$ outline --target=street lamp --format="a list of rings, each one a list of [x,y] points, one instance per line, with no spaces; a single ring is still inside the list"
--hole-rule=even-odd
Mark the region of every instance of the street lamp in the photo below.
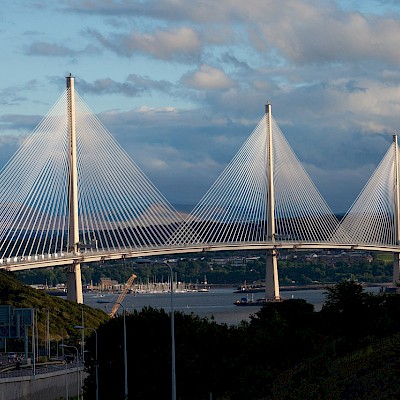
[[[98,341],[97,332],[94,328],[77,325],[78,326],[74,326],[75,329],[80,329],[82,330],[87,329],[92,330],[95,334],[95,373],[96,391],[96,400],[98,400],[99,396],[99,392],[98,375]]]
[[[125,308],[122,303],[116,303],[119,304],[123,309],[123,337],[124,357],[124,400],[128,400],[128,385],[127,366],[127,356],[126,335],[126,313]],[[107,304],[111,302],[108,301],[98,300],[97,303],[103,304]]]
[[[175,361],[175,343],[174,322],[174,318],[173,295],[173,271],[171,265],[166,261],[163,263],[168,266],[170,270],[170,308],[171,330],[171,383],[172,387],[171,396],[172,400],[176,400],[176,384]]]
[[[78,363],[79,356],[79,352],[77,348],[78,347],[66,345],[65,344],[61,344],[60,347],[64,348],[75,349],[77,356],[76,363],[77,361],[77,378],[78,396],[78,400],[80,399],[80,386],[79,362]]]
[[[127,367],[127,356],[126,337],[126,312],[125,308],[122,303],[118,303],[123,309],[123,330],[124,328],[123,336],[124,356],[124,376],[125,388],[124,393],[125,391],[125,397],[124,395],[125,400],[128,400],[128,386]]]

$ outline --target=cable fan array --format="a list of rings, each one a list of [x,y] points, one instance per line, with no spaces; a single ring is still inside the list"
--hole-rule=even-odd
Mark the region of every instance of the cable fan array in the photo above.
[[[266,118],[263,116],[255,129],[234,158],[192,212],[189,217],[171,239],[170,244],[254,242],[272,241],[267,236],[267,210],[271,195],[268,191],[268,178],[267,157],[268,151]],[[338,229],[339,222],[321,196],[304,169],[294,154],[275,121],[272,118],[272,133],[274,169],[276,240],[302,241],[315,242],[328,241]]]
[[[275,206],[276,240],[302,242],[302,241],[319,243],[324,242],[330,242],[334,233],[341,231],[339,227],[339,221],[325,201],[286,140],[274,119],[272,119],[273,126],[272,132],[274,151],[274,174],[275,196]]]
[[[344,217],[341,224],[341,232],[346,232],[348,238],[347,243],[362,244],[372,244],[397,245],[394,208],[395,202],[395,184],[394,180],[395,148],[395,143],[393,143],[360,194]],[[333,241],[342,242],[345,240],[340,233],[331,238]]]
[[[66,217],[68,210],[68,174],[67,143],[68,133],[66,115],[66,99],[64,93],[47,115],[25,141],[15,155],[2,170],[0,176],[0,184],[2,188],[0,195],[0,252],[1,258],[9,258],[13,256],[29,256],[34,254],[53,253],[66,251],[67,243],[67,222]]]
[[[76,93],[76,119],[79,208],[80,246],[81,251],[104,250],[108,251],[164,245],[182,221],[180,216],[145,176]],[[67,101],[65,92],[47,115],[27,139],[19,150],[0,173],[0,183],[2,190],[0,194],[0,258],[5,259],[13,257],[28,257],[46,254],[57,255],[68,251],[68,185],[69,179]]]
[[[76,93],[78,170],[79,182],[78,188],[79,198],[79,223],[82,234],[82,247],[95,241],[100,248],[105,249],[128,247],[132,248],[164,245],[182,221],[179,215],[114,139],[94,114],[88,108]]]
[[[275,242],[397,245],[395,217],[394,175],[395,145],[390,148],[375,172],[341,223],[331,211],[297,158],[274,119],[271,118],[273,157],[273,177],[269,177],[268,156],[267,113],[262,117],[256,127],[235,156],[185,221],[180,216],[112,137],[100,121],[75,91],[78,188],[79,247],[81,252],[111,251],[124,253],[130,249],[163,248],[179,246],[243,243],[268,243]],[[0,174],[0,262],[11,259],[49,255],[58,256],[68,252],[70,246],[68,242],[69,140],[66,91],[3,169]],[[272,197],[269,187],[270,178],[274,184],[275,231],[273,239],[267,233],[269,203]]]

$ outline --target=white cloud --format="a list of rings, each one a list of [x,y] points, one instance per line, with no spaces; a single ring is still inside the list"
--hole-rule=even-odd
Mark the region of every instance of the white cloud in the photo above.
[[[95,31],[91,31],[92,35],[96,37],[104,46],[120,54],[127,56],[134,56],[136,52],[146,54],[160,60],[173,60],[186,62],[190,62],[198,60],[202,48],[202,44],[198,35],[192,28],[186,27],[163,29],[158,29],[151,33],[134,31],[128,34],[114,34],[107,38],[101,34]]]
[[[333,14],[320,8],[310,10],[310,6],[303,9],[294,8],[289,5],[284,12],[277,13],[276,18],[271,19],[269,23],[258,27],[262,35],[261,38],[254,38],[257,34],[253,33],[253,43],[260,48],[260,43],[263,37],[272,46],[276,48],[283,56],[292,62],[305,63],[317,63],[324,62],[335,63],[348,61],[355,62],[361,59],[392,63],[400,62],[400,56],[397,50],[400,37],[400,21],[386,17],[371,16],[367,17],[357,13],[345,13],[337,10]],[[297,17],[293,18],[296,11]],[[282,8],[286,7],[282,3]]]
[[[218,173],[230,160],[261,117],[266,100],[271,100],[274,115],[298,156],[326,189],[327,194],[352,200],[354,189],[367,179],[372,165],[377,164],[391,141],[391,133],[399,130],[400,76],[399,72],[400,14],[389,1],[369,0],[368,5],[342,0],[264,0],[192,0],[98,0],[94,1],[62,0],[55,5],[39,0],[33,6],[28,2],[14,2],[2,12],[8,24],[2,43],[3,59],[2,76],[7,77],[7,87],[0,87],[0,120],[2,133],[27,133],[37,115],[44,115],[64,88],[64,71],[75,73],[77,90],[92,109],[99,113],[105,124],[121,144],[166,191],[167,197],[195,198],[209,186]],[[322,180],[329,176],[334,177],[331,183],[351,189],[335,192]],[[377,7],[386,2],[385,13]]]
[[[146,51],[154,56],[166,59],[174,50],[187,51],[193,56],[193,48],[199,50],[202,46],[199,36],[187,25],[192,24],[202,31],[203,38],[207,38],[207,43],[214,43],[222,44],[221,39],[226,43],[232,43],[232,38],[239,44],[246,44],[248,39],[259,52],[267,56],[272,49],[276,49],[283,57],[292,62],[306,63],[348,61],[354,61],[360,58],[390,62],[398,62],[400,58],[397,48],[400,36],[400,23],[396,13],[393,17],[389,12],[382,15],[379,10],[380,2],[375,3],[376,13],[362,13],[347,9],[343,10],[338,1],[292,0],[269,1],[249,0],[232,0],[216,1],[212,0],[192,1],[189,6],[186,0],[149,0],[141,2],[99,0],[95,4],[90,2],[70,2],[69,7],[78,12],[88,11],[101,14],[106,13],[123,17],[135,16],[139,18],[184,24],[188,27],[170,30],[158,30],[151,34],[134,33],[118,36],[123,43],[119,49],[130,54],[136,50]]]
[[[188,87],[200,90],[224,89],[228,89],[234,86],[234,82],[221,70],[217,68],[213,67],[209,65],[203,64],[198,70],[188,74],[182,78],[182,82]]]

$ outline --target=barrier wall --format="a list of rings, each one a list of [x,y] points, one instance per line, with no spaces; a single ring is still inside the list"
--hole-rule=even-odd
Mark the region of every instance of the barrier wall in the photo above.
[[[33,376],[23,376],[4,378],[0,378],[0,400],[57,400],[69,398],[78,394],[78,378],[80,383],[83,382],[87,375],[83,370],[83,367],[79,367],[79,374],[77,368],[71,368],[40,374]]]

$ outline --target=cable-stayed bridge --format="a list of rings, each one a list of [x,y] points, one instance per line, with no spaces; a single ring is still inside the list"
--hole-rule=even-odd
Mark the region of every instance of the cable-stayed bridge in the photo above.
[[[119,145],[74,89],[74,78],[70,76],[67,80],[67,88],[53,107],[0,173],[0,267],[11,271],[52,266],[68,266],[68,299],[82,302],[80,263],[143,256],[227,250],[262,249],[267,251],[266,276],[266,298],[279,299],[277,250],[281,248],[334,248],[390,251],[394,253],[393,282],[399,282],[399,218],[398,147],[397,136],[370,180],[343,219],[339,221],[320,194],[292,150],[272,116],[270,104],[254,130],[233,159],[188,217],[183,218],[170,204]]]

